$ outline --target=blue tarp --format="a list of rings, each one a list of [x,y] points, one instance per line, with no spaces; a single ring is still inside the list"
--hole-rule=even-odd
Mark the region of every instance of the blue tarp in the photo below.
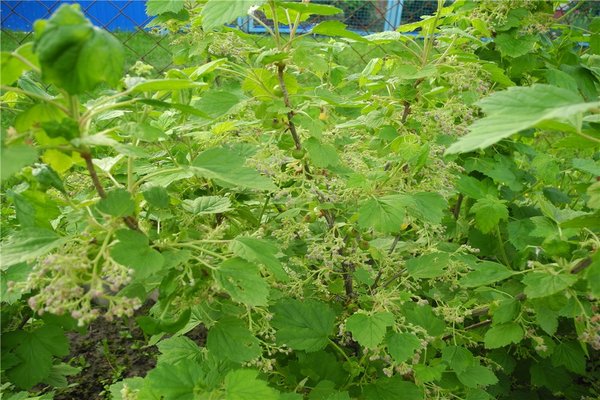
[[[147,16],[145,10],[145,0],[124,0],[72,1],[66,0],[56,1],[40,0],[10,1],[1,0],[0,5],[1,28],[17,31],[31,31],[35,20],[49,17],[62,3],[79,3],[86,16],[96,25],[112,31],[133,31],[138,28],[142,28],[153,18]]]

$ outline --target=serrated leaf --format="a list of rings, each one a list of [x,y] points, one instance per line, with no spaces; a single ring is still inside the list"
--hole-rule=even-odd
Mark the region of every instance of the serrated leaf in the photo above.
[[[549,296],[562,291],[574,284],[578,278],[576,275],[568,274],[560,274],[556,275],[548,272],[531,272],[524,276],[522,282],[526,285],[524,292],[528,298],[537,298]]]
[[[176,336],[160,341],[157,346],[161,354],[158,358],[158,362],[174,365],[187,360],[198,362],[202,361],[202,352],[198,345],[186,336]]]
[[[402,376],[397,375],[390,378],[384,377],[379,379],[373,383],[364,386],[363,391],[364,400],[424,400],[424,394],[423,389],[411,382],[403,380]]]
[[[515,299],[509,299],[501,302],[498,308],[494,312],[492,317],[494,325],[501,324],[513,321],[518,315],[521,308],[520,302]]]
[[[5,180],[21,170],[22,168],[35,162],[38,157],[37,150],[31,146],[23,145],[15,145],[7,147],[2,143],[0,158],[1,167],[0,176],[0,180]]]
[[[321,22],[312,28],[311,33],[321,35],[340,37],[346,38],[362,42],[367,41],[362,36],[354,32],[347,29],[347,25],[340,21],[334,20],[330,20]]]
[[[359,216],[358,221],[359,226],[363,228],[372,228],[383,233],[394,233],[399,232],[404,219],[405,211],[405,204],[403,196],[399,195],[390,195],[378,198],[371,198],[363,202],[358,211]]]
[[[508,278],[514,274],[514,272],[503,265],[498,263],[487,261],[484,261],[471,267],[475,270],[470,272],[459,281],[460,285],[467,288],[488,285],[495,283]]]
[[[148,238],[141,233],[130,230],[119,230],[116,234],[119,242],[112,247],[110,251],[111,257],[120,264],[130,268],[134,269],[136,278],[145,278],[160,270],[164,263],[164,258],[162,254],[150,247]]]
[[[520,324],[514,323],[507,323],[493,326],[485,333],[484,340],[485,348],[490,349],[499,348],[514,343],[518,343],[524,338],[524,331]]]
[[[276,255],[280,250],[275,244],[267,240],[250,237],[238,236],[230,243],[229,250],[235,255],[251,262],[255,262],[266,266],[268,270],[272,273],[274,277],[280,281],[285,282],[289,280],[288,275],[283,268],[283,266]]]
[[[146,14],[150,16],[158,15],[169,12],[172,13],[177,13],[184,8],[184,1],[180,0],[147,0],[146,5]]]
[[[261,277],[260,272],[257,266],[238,257],[235,257],[222,262],[217,270],[213,271],[214,277],[219,286],[229,294],[233,300],[251,306],[263,306],[267,305],[269,290],[267,282]]]
[[[434,224],[441,224],[444,213],[448,205],[445,199],[439,193],[425,192],[408,195],[409,200],[406,205],[409,214],[421,220]]]
[[[316,138],[312,137],[303,142],[304,147],[307,149],[311,162],[317,167],[322,168],[333,167],[339,165],[340,161],[335,147],[329,144],[319,142]]]
[[[69,354],[69,344],[62,329],[53,325],[45,325],[31,332],[21,331],[15,331],[3,334],[3,347],[14,347],[14,353],[20,362],[15,366],[6,372],[12,383],[23,389],[28,389],[47,378],[51,371],[53,356],[65,356]]]
[[[46,254],[64,243],[66,239],[60,236],[51,230],[39,228],[28,228],[17,232],[1,243],[0,248],[0,269],[5,270],[12,265],[34,259],[42,256]]]
[[[190,201],[189,199],[183,200],[182,205],[185,210],[191,213],[200,215],[205,214],[211,214],[227,212],[232,209],[230,199],[226,197],[216,196],[202,196]]]
[[[586,367],[586,357],[579,343],[572,341],[559,343],[555,348],[551,358],[552,364],[555,366],[563,366],[567,369],[579,375],[585,375]]]
[[[160,186],[151,186],[142,192],[145,200],[152,206],[158,208],[168,208],[170,201],[169,195],[167,191],[164,187]]]
[[[473,365],[475,361],[475,359],[471,352],[467,349],[463,347],[457,346],[448,346],[442,350],[442,359],[449,367],[451,369],[458,374],[463,372],[467,370],[467,368]]]
[[[272,190],[276,188],[271,180],[259,174],[256,170],[244,166],[244,159],[233,151],[225,148],[213,148],[203,151],[192,163],[193,169],[196,174],[204,178],[215,179],[230,185],[262,190]]]
[[[508,219],[508,210],[504,201],[488,195],[486,197],[478,199],[476,203],[471,208],[471,212],[475,214],[475,225],[484,233],[489,233],[497,227],[500,221]]]
[[[212,118],[218,118],[225,115],[236,105],[240,102],[240,98],[236,94],[226,91],[210,91],[203,94],[203,96],[197,101],[192,104]]]
[[[554,86],[542,84],[536,84],[529,87],[512,87],[504,91],[494,93],[478,102],[478,104],[488,116],[475,122],[470,128],[470,133],[461,138],[446,150],[446,154],[462,153],[485,148],[520,131],[533,127],[542,122],[558,119],[563,119],[599,107],[600,102],[585,102],[577,93]]]
[[[405,333],[391,333],[386,340],[389,354],[393,357],[396,362],[400,363],[406,361],[414,355],[415,351],[421,347],[421,340],[413,334],[405,332]]]
[[[246,369],[230,371],[226,376],[224,385],[226,393],[226,398],[229,400],[255,400],[259,399],[264,400],[279,400],[279,393],[274,389],[268,386],[267,382],[257,379],[258,371]]]
[[[236,318],[230,317],[218,321],[208,332],[207,342],[206,346],[217,358],[225,358],[235,362],[241,363],[249,361],[260,356],[262,352],[259,344],[259,340],[249,331],[244,322]]]
[[[441,380],[443,372],[445,371],[446,367],[444,364],[431,365],[417,364],[413,366],[416,380],[418,383],[425,383],[430,382],[437,381]]]
[[[358,343],[367,348],[372,349],[376,348],[383,340],[386,334],[387,328],[393,324],[394,320],[393,314],[386,312],[379,312],[371,314],[356,313],[349,317],[346,322],[346,329],[353,334],[352,336]]]
[[[160,394],[160,398],[164,400],[196,400],[195,391],[199,388],[203,381],[202,366],[194,361],[186,360],[174,365],[163,363],[159,363],[156,368],[150,370],[145,379],[148,386]]]
[[[110,191],[106,193],[106,197],[100,200],[97,204],[97,209],[101,212],[116,217],[125,217],[133,214],[135,205],[130,193],[127,190],[118,188]]]
[[[201,12],[203,29],[208,31],[231,22],[238,17],[247,15],[249,9],[253,6],[259,6],[267,0],[235,0],[231,1],[215,0],[209,0],[203,7]]]
[[[507,56],[515,58],[526,54],[532,51],[539,39],[536,35],[523,35],[516,38],[513,33],[499,33],[494,40],[498,49],[503,56]]]
[[[208,85],[203,82],[198,82],[185,79],[156,79],[154,80],[145,80],[138,82],[132,87],[129,89],[132,94],[136,94],[146,92],[167,91],[171,91],[189,89],[198,89],[206,87]],[[165,105],[171,107],[176,107],[176,104],[170,103],[162,103]]]
[[[590,174],[594,176],[600,176],[600,162],[589,159],[575,158],[571,160],[573,167],[579,170]]]
[[[498,380],[494,373],[490,369],[480,365],[471,365],[461,372],[457,374],[457,376],[460,382],[467,387],[471,388],[475,388],[481,386],[485,386],[492,385],[498,382]]]
[[[432,279],[444,275],[445,269],[450,264],[450,257],[448,253],[442,252],[436,252],[409,259],[406,263],[406,268],[409,275],[418,279]]]
[[[286,345],[295,350],[303,350],[309,352],[313,352],[323,349],[328,343],[329,337],[333,332],[335,320],[335,314],[328,304],[313,300],[300,301],[295,299],[287,298],[279,301],[271,308],[274,315],[271,324],[277,331],[276,335],[277,343]]]

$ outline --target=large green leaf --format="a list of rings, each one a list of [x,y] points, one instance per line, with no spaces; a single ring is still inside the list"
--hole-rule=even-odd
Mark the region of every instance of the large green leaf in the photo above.
[[[150,247],[148,238],[141,233],[130,230],[121,230],[116,233],[119,242],[112,247],[110,251],[111,257],[120,264],[133,269],[135,273],[136,278],[145,278],[160,270],[164,263],[164,258],[162,254]]]
[[[256,265],[238,257],[234,257],[221,263],[218,269],[214,271],[214,276],[219,286],[229,294],[233,300],[251,306],[266,306],[269,290],[267,282],[261,277],[259,269]]]
[[[347,25],[340,21],[334,20],[330,20],[321,22],[313,27],[311,32],[314,34],[347,38],[363,42],[367,40],[362,36],[352,31],[347,30]]]
[[[424,400],[424,394],[423,389],[419,387],[412,382],[406,381],[399,375],[396,375],[390,378],[383,377],[371,384],[364,386],[363,391],[363,396],[365,400]]]
[[[459,281],[461,286],[468,288],[489,285],[502,280],[506,279],[514,274],[514,271],[512,271],[503,265],[498,263],[488,261],[484,261],[471,267],[475,269],[466,275]]]
[[[168,12],[173,13],[177,13],[184,9],[185,2],[181,0],[147,0],[146,5],[146,14],[150,16],[163,14]]]
[[[371,198],[363,202],[358,211],[359,215],[358,220],[358,224],[363,228],[372,228],[383,233],[394,233],[399,232],[404,219],[405,211],[404,212],[405,204],[404,197],[400,195],[391,195],[378,198]]]
[[[403,333],[391,333],[386,340],[389,353],[394,359],[398,363],[404,362],[413,356],[416,350],[422,347],[421,340],[416,335],[407,332]]]
[[[406,268],[409,275],[415,278],[427,278],[425,279],[435,278],[444,275],[446,269],[450,262],[450,254],[443,252],[436,252],[409,259],[406,263]]]
[[[229,248],[232,253],[251,262],[262,264],[272,273],[274,277],[281,281],[288,281],[289,278],[282,265],[276,255],[280,250],[277,246],[270,241],[267,240],[244,236],[239,236],[231,241]]]
[[[0,162],[1,164],[0,179],[5,180],[22,169],[22,168],[35,162],[38,157],[36,149],[30,146],[24,145],[14,145],[9,147],[5,147],[3,142],[0,152]]]
[[[475,214],[475,225],[484,233],[488,233],[495,229],[501,220],[508,220],[508,210],[503,200],[500,200],[493,196],[487,195],[488,196],[478,199],[476,202],[471,208],[471,212]]]
[[[562,366],[575,373],[581,375],[585,375],[586,367],[586,360],[585,355],[579,343],[575,341],[570,341],[561,343],[555,347],[551,359],[553,366]]]
[[[162,400],[195,400],[197,398],[195,393],[202,384],[203,380],[202,368],[200,364],[190,360],[185,360],[175,365],[164,363],[159,363],[157,367],[151,370],[145,378],[148,386],[160,394]]]
[[[488,368],[480,365],[472,365],[465,368],[464,370],[456,374],[460,382],[467,387],[471,388],[475,388],[481,386],[485,386],[492,385],[498,382],[498,380],[494,373]]]
[[[526,285],[524,292],[528,298],[537,298],[549,296],[562,291],[573,285],[577,281],[578,277],[571,274],[557,274],[557,275],[547,272],[543,272],[533,272],[526,275],[525,276],[522,281]]]
[[[0,247],[0,268],[3,270],[12,265],[37,258],[44,255],[64,243],[65,239],[54,232],[50,230],[38,228],[29,228],[17,232],[8,239],[3,241]]]
[[[255,170],[244,166],[244,159],[239,155],[231,150],[224,148],[212,148],[201,153],[192,163],[194,172],[199,176],[219,181],[229,185],[264,190],[273,190],[277,187],[269,179],[261,175]]]
[[[100,200],[97,205],[98,210],[102,213],[117,217],[125,217],[133,214],[135,205],[130,193],[126,190],[121,188],[117,188],[106,193],[106,197]]]
[[[175,365],[186,360],[189,360],[199,362],[202,360],[202,352],[198,345],[186,336],[176,336],[164,340],[158,343],[157,346],[161,354],[158,359],[158,363],[163,363]]]
[[[464,347],[458,346],[448,346],[442,350],[442,359],[454,372],[459,373],[465,372],[467,368],[471,366],[475,363],[475,359],[471,352]]]
[[[246,369],[241,370],[236,370],[229,372],[225,378],[225,383],[226,399],[231,400],[279,400],[279,393],[274,389],[269,387],[265,381],[257,379],[258,371]]]
[[[217,322],[209,331],[206,346],[217,358],[225,358],[235,362],[241,363],[249,361],[261,355],[261,350],[258,339],[249,331],[244,322],[236,318],[228,317]]]
[[[259,6],[267,0],[231,0],[227,1],[221,0],[209,0],[202,9],[201,13],[202,19],[202,27],[206,30],[211,30],[231,22],[238,17],[247,15],[249,9],[253,6]]]
[[[34,23],[35,39],[35,50],[41,66],[42,78],[45,82],[52,83],[71,94],[79,94],[95,89],[99,84],[104,83],[115,86],[122,77],[124,68],[124,52],[122,44],[110,33],[94,27],[84,16],[78,4],[68,5],[64,4],[47,20],[39,20]]]
[[[62,329],[53,325],[46,325],[30,332],[22,331],[15,331],[3,334],[2,341],[3,348],[12,348],[18,360],[17,364],[8,370],[7,374],[12,383],[23,389],[28,389],[48,377],[51,371],[53,356],[66,356],[69,352],[69,345]]]
[[[291,348],[297,350],[304,350],[310,352],[321,350],[327,345],[329,336],[333,333],[335,318],[335,314],[331,308],[325,303],[312,300],[301,301],[294,299],[289,298],[278,301],[272,308],[274,316],[271,322],[272,325],[277,331],[276,335],[278,344],[285,344]]]
[[[526,129],[534,127],[542,122],[559,119],[565,119],[573,115],[585,112],[600,106],[600,101],[592,102],[585,102],[577,93],[558,87],[542,84],[536,84],[529,87],[512,87],[504,91],[494,93],[478,102],[478,104],[488,116],[475,122],[470,128],[470,133],[460,139],[446,150],[446,154],[463,153],[488,147],[507,137]]]
[[[367,348],[374,349],[381,343],[385,336],[387,328],[393,324],[394,320],[393,314],[386,312],[379,312],[371,314],[356,313],[349,317],[346,322],[346,329],[351,332],[353,337],[358,343]]]
[[[523,338],[525,333],[521,325],[511,322],[512,323],[501,324],[491,327],[486,333],[484,339],[485,348],[492,349],[499,348],[514,343],[519,343]]]
[[[203,214],[208,214],[223,213],[231,210],[231,203],[230,198],[218,196],[202,196],[192,200],[188,199],[182,201],[183,209],[191,213],[200,215]]]

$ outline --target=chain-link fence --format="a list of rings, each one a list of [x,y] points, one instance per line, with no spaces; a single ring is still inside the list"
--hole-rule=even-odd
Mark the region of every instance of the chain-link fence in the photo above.
[[[31,39],[33,23],[38,19],[48,18],[62,3],[79,3],[86,16],[96,25],[109,31],[121,41],[127,50],[126,66],[131,67],[137,61],[142,61],[154,67],[157,73],[163,72],[172,65],[172,51],[169,44],[172,38],[166,35],[155,32],[147,27],[153,18],[146,14],[146,0],[84,0],[80,1],[66,0],[38,0],[18,1],[2,0],[0,4],[1,32],[1,46],[3,51],[10,51]],[[400,24],[404,24],[419,20],[421,15],[431,15],[435,10],[437,1],[394,0],[313,0],[313,2],[333,5],[344,10],[342,15],[333,17],[345,23],[349,29],[361,34],[368,34],[397,28]],[[236,25],[247,32],[259,34],[265,30],[262,26],[253,24],[251,20],[239,18]],[[368,61],[369,55],[357,47],[355,51],[363,61]],[[317,20],[307,22],[306,30]]]

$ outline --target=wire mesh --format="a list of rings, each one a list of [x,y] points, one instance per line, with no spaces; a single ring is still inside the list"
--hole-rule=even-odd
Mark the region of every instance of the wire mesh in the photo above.
[[[47,19],[62,3],[79,3],[86,16],[96,25],[109,31],[123,44],[127,51],[126,62],[128,69],[137,61],[141,61],[152,66],[156,73],[160,74],[172,66],[172,49],[169,36],[148,28],[148,24],[153,18],[146,15],[145,9],[146,1],[124,0],[36,0],[20,1],[2,0],[0,4],[0,36],[2,50],[9,51],[32,39],[33,24],[38,19]],[[435,9],[436,1],[382,0],[312,0],[316,3],[329,4],[342,9],[343,13],[338,16],[314,18],[306,22],[305,29],[325,19],[335,19],[344,22],[350,30],[363,34],[368,34],[381,31],[394,29],[400,24],[418,20],[423,10]],[[240,28],[253,33],[261,33],[261,27],[239,19]],[[363,61],[368,61],[370,54],[367,49],[357,46],[354,50]]]

